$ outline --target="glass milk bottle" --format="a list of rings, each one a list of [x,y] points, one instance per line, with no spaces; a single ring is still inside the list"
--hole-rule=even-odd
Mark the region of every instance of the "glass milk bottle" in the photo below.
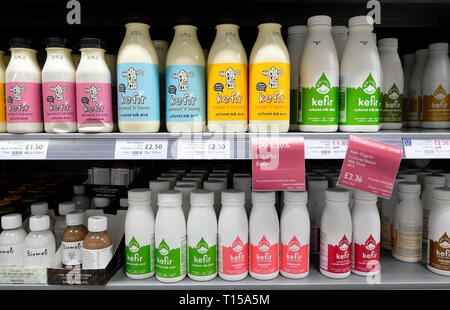
[[[289,54],[281,35],[281,25],[276,23],[264,23],[257,26],[259,30],[257,39],[252,49],[250,57],[249,76],[249,127],[251,132],[286,132],[289,130],[290,116],[290,63]]]
[[[27,235],[25,231],[22,227],[22,218],[21,214],[17,213],[8,214],[1,217],[1,226],[3,230],[0,235],[0,267],[14,267],[23,266],[24,250],[24,245],[25,239]]]
[[[30,229],[31,231],[27,236],[24,243],[24,267],[48,267],[55,254],[55,239],[52,233],[49,229],[50,225],[50,219],[48,215],[38,215],[30,217]]]
[[[1,50],[0,51],[0,132],[4,132],[8,131],[6,129],[7,125],[6,120],[5,89],[5,77],[6,65],[4,61],[4,56],[5,52]]]
[[[204,131],[206,123],[206,105],[205,82],[205,59],[204,54],[197,37],[197,27],[190,25],[179,25],[174,27],[175,31],[174,38],[171,44],[167,55],[166,64],[166,124],[168,132],[200,132]]]
[[[333,26],[331,31],[334,42],[336,49],[337,54],[339,61],[341,58],[348,38],[348,28],[345,26]]]
[[[6,115],[7,121],[7,131],[10,133],[34,133],[43,131],[42,109],[41,96],[41,71],[36,57],[37,51],[30,48],[30,41],[22,38],[12,38],[10,42],[11,59],[6,69],[5,76]]]
[[[77,132],[76,113],[76,96],[75,69],[71,57],[71,51],[67,46],[67,40],[63,38],[47,38],[46,43],[47,57],[42,72],[42,90],[45,132],[58,133]]]
[[[422,79],[424,72],[425,66],[427,59],[428,49],[420,49],[415,52],[415,59],[414,64],[408,86],[408,114],[407,127],[420,127],[420,123],[422,107]]]
[[[407,126],[408,113],[409,97],[409,91],[408,93],[409,86],[409,82],[414,64],[415,55],[413,54],[408,54],[403,56],[403,60],[404,66],[403,65],[404,81],[403,103],[403,127]]]
[[[383,75],[383,91],[381,96],[380,121],[383,129],[400,129],[402,126],[402,117],[403,115],[402,110],[404,106],[403,94],[404,86],[404,76],[400,58],[397,51],[398,45],[398,40],[395,38],[386,38],[378,41],[378,47]]]
[[[76,71],[77,113],[78,132],[112,132],[113,128],[112,101],[111,96],[111,74],[105,61],[105,44],[102,40],[94,38],[84,38],[80,40],[81,60]]]
[[[380,91],[381,83],[381,66],[376,44],[372,34],[373,24],[373,19],[369,16],[356,16],[349,19],[349,36],[341,59],[340,68],[340,111],[339,130],[347,132],[378,132],[379,126]]]
[[[339,63],[333,39],[331,35],[331,17],[321,15],[308,18],[308,35],[300,65],[300,77],[299,96],[300,100],[299,115],[300,131],[325,132],[337,131],[338,127],[339,105]]]
[[[119,50],[117,59],[118,103],[118,124],[120,132],[158,132],[160,127],[160,111],[159,74],[158,57],[149,34],[149,28],[148,24],[132,22],[125,25],[126,29],[125,37]]]
[[[428,46],[428,57],[423,74],[422,81],[422,107],[421,128],[450,128],[450,63],[448,53],[448,43],[435,43]]]
[[[240,40],[238,30],[240,26],[232,24],[220,24],[216,26],[216,36],[208,55],[207,77],[208,129],[211,132],[244,132],[247,130],[248,118],[248,65],[246,52]]]

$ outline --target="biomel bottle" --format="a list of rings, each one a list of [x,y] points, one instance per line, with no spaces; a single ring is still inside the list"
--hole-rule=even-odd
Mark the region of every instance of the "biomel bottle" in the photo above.
[[[50,219],[48,215],[38,215],[30,217],[30,229],[31,231],[27,236],[24,243],[24,267],[48,267],[55,254],[55,239],[51,231],[49,230],[50,226]]]
[[[155,272],[154,245],[155,225],[155,218],[151,206],[151,193],[149,189],[141,188],[137,188],[128,191],[128,208],[125,221],[125,272],[128,277],[134,279],[144,279],[153,276]]]
[[[386,38],[378,41],[378,47],[380,58],[383,75],[383,91],[381,96],[380,121],[383,129],[400,129],[403,124],[403,105],[404,76],[400,58],[397,51],[398,45],[398,40],[395,38]]]
[[[23,266],[24,250],[24,245],[25,239],[27,235],[25,231],[22,227],[22,218],[21,214],[17,213],[10,214],[4,215],[1,218],[1,225],[3,230],[0,235],[0,267],[16,267]]]
[[[161,282],[170,283],[178,282],[185,278],[186,274],[186,221],[182,209],[182,197],[179,191],[170,190],[158,193],[158,205],[159,207],[155,223],[155,247],[156,269],[156,279]]]
[[[428,46],[428,58],[425,67],[422,79],[422,107],[421,128],[450,128],[450,63],[448,55],[448,43],[435,43]]]
[[[250,275],[254,278],[260,280],[267,280],[276,278],[279,273],[279,243],[280,229],[278,215],[275,206],[275,192],[252,192],[252,202],[253,206],[251,212],[249,223],[249,236],[250,240],[249,249],[249,265]]]
[[[166,64],[166,124],[168,132],[203,132],[206,124],[206,105],[205,82],[205,59],[204,54],[197,37],[197,27],[190,25],[179,25],[174,27],[175,31],[174,38],[171,44],[167,55]]]
[[[397,178],[395,181],[393,190],[390,199],[382,199],[381,218],[381,246],[388,250],[392,250],[393,244],[393,240],[394,214],[395,206],[397,201],[398,193],[398,184],[407,180],[402,178]]]
[[[403,127],[407,126],[408,115],[409,95],[409,83],[412,71],[414,65],[415,55],[413,54],[408,54],[403,56],[403,61],[404,65],[403,69],[404,77],[404,84],[403,103],[404,101],[403,108]]]
[[[280,219],[280,229],[281,233],[280,238],[281,245],[280,272],[283,276],[293,279],[299,279],[308,276],[309,272],[309,249],[310,227],[310,223],[308,211],[306,206],[307,198],[307,191],[284,191],[284,205]]]
[[[208,120],[208,130],[211,132],[244,132],[247,130],[248,118],[248,65],[246,52],[240,40],[238,30],[240,26],[233,24],[220,24],[216,26],[216,36],[208,55],[207,78]]]
[[[308,35],[300,65],[300,84],[299,89],[300,93],[299,97],[300,101],[299,114],[300,131],[325,132],[337,131],[338,127],[339,105],[339,61],[333,39],[331,33],[331,19],[329,16],[319,15],[308,18]]]
[[[249,127],[251,132],[286,132],[289,130],[290,116],[290,63],[289,54],[281,35],[281,25],[276,23],[264,23],[257,26],[259,30],[257,39],[252,49],[250,57],[249,78]]]
[[[66,221],[67,227],[62,236],[61,249],[62,263],[65,268],[71,269],[74,267],[81,267],[82,259],[82,254],[83,242],[85,237],[88,232],[87,228],[84,225],[84,211],[76,211],[70,213],[66,215]]]
[[[218,272],[220,277],[225,280],[234,281],[244,279],[248,273],[248,218],[244,207],[245,201],[245,192],[236,190],[225,190],[222,193],[221,203],[222,201],[218,223]]]
[[[373,194],[359,190],[355,190],[354,203],[351,214],[352,222],[352,235],[353,239],[352,244],[352,272],[358,275],[364,276],[375,275],[380,271],[380,218],[376,203],[377,201],[377,196]]]
[[[91,216],[88,220],[88,229],[89,231],[83,242],[82,255],[82,269],[105,269],[113,256],[113,246],[112,241],[107,231],[107,218],[104,216]]]
[[[339,60],[341,59],[348,37],[348,28],[345,26],[332,26],[332,30],[331,31],[334,42],[336,49],[337,55]]]
[[[432,209],[434,193],[434,189],[438,187],[444,187],[446,182],[444,176],[438,175],[424,175],[424,189],[421,196],[421,202],[423,209],[423,227],[422,240],[425,244],[428,240],[429,224],[429,215]]]
[[[340,279],[348,277],[351,272],[351,261],[352,221],[348,205],[349,203],[349,191],[337,188],[326,189],[325,197],[326,201],[326,205],[321,218],[320,237],[320,272],[324,275],[331,278]]]
[[[76,84],[75,69],[71,57],[71,51],[67,46],[67,40],[63,38],[54,37],[46,39],[46,45],[47,57],[42,72],[42,89],[44,126],[46,132],[58,133],[77,132],[76,112]]]
[[[7,125],[7,131],[11,133],[31,133],[43,131],[42,109],[41,96],[41,71],[36,57],[37,51],[31,48],[31,41],[20,38],[12,38],[10,42],[11,59],[6,69],[5,76],[6,115]]]
[[[79,132],[112,132],[113,128],[113,123],[111,89],[111,74],[105,60],[105,42],[99,39],[93,38],[82,38],[80,42],[81,59],[76,71],[76,87],[77,109],[77,123]]]
[[[427,59],[428,49],[420,49],[415,52],[415,57],[414,66],[409,80],[408,89],[408,116],[407,127],[420,127],[421,123],[420,123],[422,107],[422,79],[424,72]]]
[[[325,205],[325,192],[328,187],[328,180],[315,177],[310,177],[307,182],[308,198],[307,206],[310,217],[310,250],[312,254],[319,254],[320,250],[320,223],[322,215]]]
[[[7,131],[6,126],[7,128],[6,117],[6,111],[5,92],[5,77],[6,65],[4,61],[4,56],[5,52],[2,50],[0,50],[0,132],[5,132]]]
[[[379,128],[379,110],[380,106],[381,66],[376,44],[372,35],[373,23],[373,19],[369,16],[356,16],[349,19],[349,36],[341,59],[340,68],[340,111],[339,130],[349,132],[376,132]]]
[[[160,108],[159,75],[158,57],[149,34],[149,25],[142,23],[132,22],[126,24],[126,34],[118,53],[117,61],[118,101],[118,124],[120,132],[158,132],[160,127]]]
[[[158,197],[157,197],[159,192],[166,191],[170,189],[170,183],[169,181],[161,180],[153,180],[149,182],[149,186],[151,193],[151,205],[153,212],[154,215],[156,215],[158,210]]]

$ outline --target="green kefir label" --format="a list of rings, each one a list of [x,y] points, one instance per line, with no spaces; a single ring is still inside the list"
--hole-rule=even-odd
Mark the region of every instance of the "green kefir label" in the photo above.
[[[382,94],[381,106],[380,110],[380,123],[402,123],[403,100],[403,96],[400,92],[395,82],[390,88],[388,92]]]
[[[125,267],[128,274],[137,275],[142,275],[150,273],[155,270],[154,251],[152,244],[149,244],[141,246],[135,238],[134,235],[125,249],[126,257],[126,263]],[[150,240],[154,240],[153,235]]]
[[[188,273],[195,276],[208,276],[213,274],[217,272],[217,260],[216,245],[210,246],[207,243],[202,237],[198,244],[194,247],[188,247],[188,255],[189,259],[188,266]]]
[[[181,246],[176,248],[171,248],[163,238],[160,243],[155,250],[156,258],[156,275],[162,278],[176,278],[185,274],[186,272],[186,241],[185,236],[181,239]]]

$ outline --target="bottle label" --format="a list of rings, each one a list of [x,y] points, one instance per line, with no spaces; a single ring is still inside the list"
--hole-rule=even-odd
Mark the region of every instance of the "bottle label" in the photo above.
[[[55,245],[53,244],[52,246],[40,248],[25,248],[24,251],[24,266],[30,266],[45,267],[49,264],[55,253]]]
[[[14,267],[18,265],[20,266],[20,262],[24,261],[23,260],[24,252],[24,243],[19,243],[21,244],[17,244],[8,246],[1,246],[0,249],[0,266],[5,267]]]
[[[299,99],[301,96],[301,91],[296,89],[291,89],[290,92],[290,125],[299,125],[299,106],[300,104]]]
[[[422,225],[413,224],[405,223],[399,223],[398,227],[395,227],[394,234],[394,242],[393,253],[399,256],[407,258],[421,258],[422,254],[422,232],[423,228]]]
[[[309,253],[308,244],[301,245],[295,234],[288,244],[281,244],[281,270],[287,273],[294,274],[303,274],[309,271]]]
[[[137,275],[142,275],[150,273],[155,270],[154,252],[154,236],[153,234],[149,236],[150,240],[150,244],[143,245],[139,244],[134,235],[126,246],[125,249],[126,258],[125,256],[125,269],[128,274]]]
[[[380,117],[380,122],[385,123],[401,123],[402,121],[403,96],[400,92],[395,82],[391,87],[387,93],[383,93],[382,97]]]
[[[207,66],[208,114],[208,121],[248,121],[248,70],[247,65],[235,63],[220,63],[218,64],[211,64]]]
[[[439,85],[432,95],[423,95],[423,121],[428,122],[450,122],[450,96],[443,87],[442,85]]]
[[[412,91],[408,96],[408,115],[407,120],[410,121],[419,121],[420,119],[420,112],[422,104],[422,100],[421,96],[418,95],[416,91]]]
[[[250,271],[257,274],[268,274],[276,272],[279,270],[279,243],[272,244],[271,245],[264,235],[260,241],[257,245],[250,244]]]
[[[41,83],[19,82],[8,82],[6,85],[6,103],[7,123],[37,123],[42,122],[41,93]]]
[[[450,272],[450,239],[447,232],[443,232],[445,233],[436,241],[429,238],[429,248],[428,265],[434,268],[444,271]]]
[[[180,241],[181,246],[177,248],[171,248],[163,238],[155,250],[156,262],[156,273],[159,277],[164,278],[176,278],[185,274],[186,272],[186,236],[183,236]]]
[[[111,83],[76,83],[77,103],[77,120],[78,124],[108,123],[112,123],[113,121],[112,115],[111,90]]]
[[[328,78],[324,71],[319,77],[317,77],[312,81],[302,81],[302,84],[306,85],[310,84],[309,87],[302,87],[301,92],[299,95],[300,101],[300,115],[299,117],[301,125],[338,125],[339,101],[339,91],[338,86],[339,82],[337,79],[333,80],[329,80],[334,76],[339,74],[333,74],[333,72],[328,72]]]
[[[383,218],[382,216],[381,227],[381,242],[384,248],[392,248],[393,242],[393,224],[390,220],[389,218],[384,216]]]
[[[379,125],[380,93],[379,84],[375,80],[372,74],[370,72],[359,86],[347,85],[344,82],[343,85],[340,89],[340,116],[339,125]]]
[[[92,250],[84,248],[82,250],[82,265],[83,269],[105,269],[113,256],[113,249],[112,245],[104,249]]]
[[[118,121],[160,121],[159,74],[159,66],[155,64],[132,62],[134,63],[125,63],[117,64],[117,72],[118,90],[117,94],[118,108]]]
[[[352,269],[356,271],[367,273],[372,272],[377,272],[380,267],[380,243],[375,240],[371,234],[364,244],[352,243],[353,248],[352,251],[353,258],[352,259]]]
[[[274,62],[250,63],[249,86],[250,97],[249,104],[249,120],[290,120],[290,65],[286,63]]]
[[[83,241],[71,242],[64,242],[64,240],[61,244],[62,262],[62,264],[68,266],[72,266],[81,265],[82,261],[82,255]]]
[[[326,234],[327,233],[321,232],[320,249],[320,268],[328,272],[333,273],[346,273],[351,271],[351,244],[348,239],[346,235],[344,235],[338,244],[328,244]]]
[[[205,240],[202,238],[195,247],[188,247],[188,273],[195,276],[208,276],[213,274],[217,272],[217,258],[216,245],[209,246]]]
[[[42,85],[43,100],[44,120],[46,122],[76,122],[76,82],[43,82]]]
[[[6,115],[5,98],[5,85],[4,83],[0,83],[0,123],[2,123],[6,122]]]
[[[248,243],[244,244],[238,235],[232,245],[228,247],[224,246],[219,247],[219,271],[224,274],[229,275],[239,275],[244,273],[248,271]]]
[[[206,105],[205,82],[205,67],[198,65],[172,65],[166,67],[166,122],[206,122]]]

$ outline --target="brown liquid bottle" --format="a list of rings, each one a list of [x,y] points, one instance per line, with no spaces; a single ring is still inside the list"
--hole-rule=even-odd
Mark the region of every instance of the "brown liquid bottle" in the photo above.
[[[82,265],[83,269],[105,269],[113,255],[113,248],[112,241],[107,231],[107,218],[104,216],[91,216],[88,220],[88,228],[89,232],[84,238],[82,254]]]
[[[67,227],[63,233],[61,246],[62,256],[62,261],[63,267],[67,269],[71,269],[75,267],[81,267],[82,259],[82,251],[84,239],[88,232],[87,228],[83,225],[84,221],[84,213],[81,211],[74,211],[66,215],[66,221]]]

